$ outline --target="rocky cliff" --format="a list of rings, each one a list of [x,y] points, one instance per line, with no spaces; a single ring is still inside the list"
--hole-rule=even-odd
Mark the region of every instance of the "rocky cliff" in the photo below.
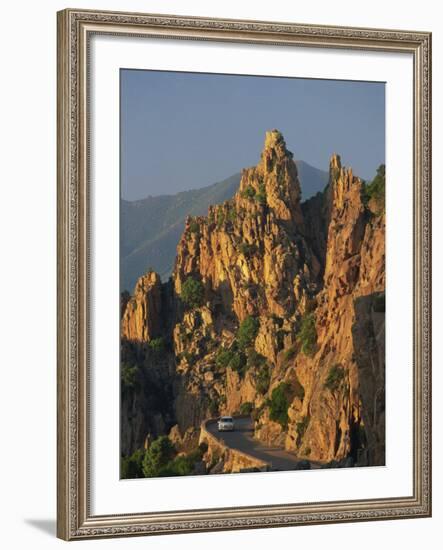
[[[208,216],[189,217],[179,244],[171,281],[163,284],[153,271],[140,278],[124,310],[122,322],[122,362],[131,346],[130,364],[139,366],[151,382],[142,381],[129,395],[150,397],[159,381],[170,391],[167,412],[158,403],[140,407],[139,429],[127,443],[127,450],[139,447],[147,433],[167,433],[174,423],[181,435],[198,428],[203,420],[221,414],[250,413],[255,420],[255,436],[266,443],[281,445],[302,457],[326,463],[349,458],[360,464],[384,464],[384,212],[377,199],[368,196],[366,186],[333,155],[330,164],[329,182],[325,190],[302,204],[300,183],[295,164],[280,131],[267,131],[259,165],[242,171],[239,189],[232,199],[209,207]],[[152,417],[163,418],[163,426],[152,427]],[[122,409],[129,408],[127,394]]]

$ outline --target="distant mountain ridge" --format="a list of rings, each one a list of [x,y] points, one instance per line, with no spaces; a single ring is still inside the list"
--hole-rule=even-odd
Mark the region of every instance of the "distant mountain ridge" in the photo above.
[[[150,268],[160,274],[162,280],[166,280],[172,272],[178,242],[183,231],[185,219],[188,215],[197,216],[206,214],[210,204],[219,204],[233,197],[239,186],[241,175],[238,173],[226,179],[203,188],[185,191],[172,195],[150,196],[144,199],[133,201],[121,200],[121,289],[131,292],[138,278]],[[328,181],[328,173],[312,166],[299,159],[296,164],[301,185],[303,200],[308,199],[324,189]]]

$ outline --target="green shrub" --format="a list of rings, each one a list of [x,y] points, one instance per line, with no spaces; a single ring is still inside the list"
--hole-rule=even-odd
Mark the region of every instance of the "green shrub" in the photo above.
[[[242,378],[245,374],[248,368],[245,355],[243,352],[239,351],[239,352],[235,353],[232,358],[229,364],[229,367],[233,370],[239,373],[239,374]]]
[[[345,371],[343,367],[338,364],[334,364],[330,369],[324,385],[324,387],[328,389],[332,392],[337,390],[340,386],[343,380],[345,375]]]
[[[204,300],[204,288],[202,283],[192,277],[188,277],[184,283],[181,290],[181,297],[183,301],[187,306],[191,308],[195,308],[201,306]]]
[[[284,351],[283,356],[284,362],[287,363],[295,357],[296,353],[296,348],[295,346],[291,346],[291,347]]]
[[[216,364],[218,368],[225,369],[228,367],[237,372],[243,377],[247,369],[247,365],[246,358],[245,354],[241,351],[236,349],[235,343],[232,349],[225,349],[221,348],[218,352],[216,358]]]
[[[121,366],[121,384],[123,391],[133,389],[138,387],[138,382],[137,378],[138,374],[138,368],[136,365],[132,366],[124,362]]]
[[[160,469],[158,476],[161,477],[167,477],[178,476],[191,475],[194,465],[193,461],[187,456],[182,455],[176,457],[165,465],[164,467]]]
[[[201,442],[199,446],[185,455],[176,456],[175,458],[166,464],[166,466],[161,469],[160,474],[161,477],[168,476],[180,476],[192,474],[196,463],[202,460],[203,455],[207,452],[208,446],[206,442]]]
[[[259,328],[259,321],[255,317],[249,316],[240,324],[237,334],[237,338],[239,347],[243,349],[253,344],[257,335]]]
[[[201,460],[204,453],[200,448],[200,446],[198,446],[198,447],[190,452],[186,455],[190,462],[191,462],[193,466],[196,462]]]
[[[378,167],[377,172],[375,178],[371,182],[364,185],[363,190],[363,202],[367,204],[372,199],[374,199],[377,205],[378,209],[378,213],[384,212],[385,206],[385,165],[383,164]]]
[[[125,479],[144,478],[142,464],[144,456],[144,450],[138,449],[131,455],[122,457],[120,466],[121,468],[121,478]]]
[[[222,368],[224,368],[223,369],[228,367],[230,362],[234,356],[235,354],[234,352],[228,349],[220,348],[217,353],[216,358],[216,363],[217,367]]]
[[[151,350],[157,353],[162,353],[165,349],[165,342],[163,337],[159,337],[159,338],[152,339],[148,344]]]
[[[172,444],[166,436],[162,436],[154,441],[151,446],[145,454],[143,461],[143,470],[146,477],[159,477],[182,476],[192,474],[196,462],[200,461],[208,449],[208,445],[203,441],[197,448],[185,455],[182,454],[177,456]],[[161,450],[157,449],[161,446]],[[150,475],[146,475],[147,471]],[[169,441],[169,443],[164,442]]]
[[[242,198],[249,199],[253,199],[256,193],[255,189],[250,185],[248,185],[241,193]]]
[[[304,315],[301,322],[301,325],[296,337],[301,346],[301,350],[305,355],[310,356],[314,354],[316,350],[317,336],[315,324],[315,318],[312,312]]]
[[[192,233],[198,233],[200,229],[199,222],[198,224],[197,220],[193,218],[190,223],[189,226],[189,231]]]
[[[175,453],[175,449],[172,443],[167,436],[161,436],[154,440],[146,452],[143,459],[142,465],[142,469],[145,477],[155,477],[160,476],[163,472],[163,470],[166,466],[174,457]]]
[[[290,387],[288,383],[282,381],[277,387],[273,389],[269,405],[270,409],[270,419],[277,422],[281,425],[283,429],[286,429],[288,421],[288,411],[289,405],[288,392]]]
[[[244,243],[240,243],[239,248],[240,252],[246,257],[250,257],[254,254],[256,250],[256,246],[254,244]]]
[[[244,402],[246,403],[242,403],[240,407],[240,414],[245,415],[250,415],[252,412],[254,408],[254,406],[252,402]]]
[[[266,192],[265,185],[262,183],[260,183],[259,186],[259,190],[257,194],[255,195],[255,199],[259,204],[264,205],[266,204],[267,200],[266,196]]]
[[[233,222],[235,221],[237,217],[237,213],[235,207],[236,206],[231,205],[228,210],[227,216],[227,220],[231,222]]]
[[[255,367],[255,368],[260,367],[266,363],[266,358],[255,350],[254,348],[250,348],[247,352],[247,362],[248,368]]]
[[[268,365],[264,365],[257,374],[256,379],[256,388],[259,393],[263,395],[268,391],[271,377],[270,369]]]

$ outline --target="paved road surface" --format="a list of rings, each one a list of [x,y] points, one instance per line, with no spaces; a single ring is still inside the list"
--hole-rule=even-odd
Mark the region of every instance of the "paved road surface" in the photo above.
[[[244,418],[234,418],[235,424],[235,431],[231,432],[218,432],[216,420],[208,422],[207,427],[208,431],[217,438],[224,441],[227,446],[244,452],[270,463],[273,470],[290,470],[297,469],[297,464],[301,461],[295,455],[278,447],[268,447],[253,438],[253,420],[248,417]]]

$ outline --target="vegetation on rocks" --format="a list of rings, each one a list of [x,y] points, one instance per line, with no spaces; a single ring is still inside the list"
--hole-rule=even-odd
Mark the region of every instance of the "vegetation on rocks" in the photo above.
[[[148,345],[151,350],[157,353],[161,353],[165,351],[165,341],[163,337],[159,337],[151,340]]]
[[[233,343],[232,348],[228,349],[221,348],[217,353],[216,358],[216,366],[220,369],[224,370],[229,367],[234,371],[239,373],[241,377],[243,377],[250,365],[248,363],[246,354],[242,350],[238,349],[238,346],[236,342]]]
[[[289,393],[290,385],[286,382],[282,382],[276,387],[272,391],[270,400],[269,405],[270,419],[274,421],[279,423],[284,429],[287,427],[289,417],[288,416],[288,410],[290,402],[289,399]]]
[[[256,376],[256,380],[255,382],[258,393],[264,395],[268,391],[270,383],[271,375],[270,370],[268,365],[262,365]]]
[[[235,206],[232,204],[230,204],[228,210],[227,216],[227,220],[232,223],[233,223],[236,221],[237,217],[237,212]]]
[[[189,231],[192,233],[198,233],[200,228],[198,221],[194,218],[193,218],[190,223],[189,226]]]
[[[304,315],[303,319],[302,317],[300,328],[297,334],[297,340],[300,344],[302,353],[308,356],[312,356],[316,350],[317,338],[317,334],[315,324],[315,318],[312,312]]]
[[[258,203],[262,205],[265,205],[266,203],[266,189],[264,183],[260,183],[258,193],[256,193],[255,198]]]
[[[228,349],[220,348],[216,356],[216,366],[222,369],[226,369],[230,364],[236,354],[233,350]]]
[[[142,465],[144,455],[144,451],[141,449],[136,449],[132,455],[122,457],[121,464],[121,473],[120,471],[121,478],[126,479],[143,478],[144,476]]]
[[[199,281],[192,277],[188,277],[184,283],[182,287],[181,293],[181,297],[184,303],[191,309],[199,307],[203,304],[204,294],[204,289],[203,284]]]
[[[252,257],[256,250],[256,246],[254,244],[246,243],[240,243],[239,248],[240,252],[247,258]]]
[[[291,347],[285,350],[283,356],[284,362],[287,363],[293,359],[296,355],[297,351],[295,346],[291,346]]]
[[[135,468],[138,473],[140,472],[137,468],[141,465],[141,473],[144,475],[136,477],[164,477],[190,475],[193,471],[196,463],[202,460],[203,455],[207,449],[207,445],[203,443],[199,447],[187,454],[178,454],[171,440],[166,436],[161,436],[150,444],[146,452],[138,451],[131,458],[122,460],[126,469],[122,473],[122,477],[126,477],[123,474],[130,474],[130,468]]]
[[[249,316],[241,323],[237,332],[237,339],[239,347],[243,349],[253,344],[258,332],[260,324],[257,318],[252,316]]]
[[[127,391],[131,389],[136,388],[138,384],[137,378],[138,370],[138,365],[130,365],[124,362],[121,366],[121,385],[122,391]]]
[[[254,404],[251,402],[245,402],[241,404],[240,409],[240,414],[245,415],[250,415],[254,409]]]
[[[255,197],[256,193],[255,189],[250,185],[249,185],[241,192],[241,196],[246,199],[252,199]]]
[[[167,465],[171,462],[175,455],[175,449],[170,439],[166,436],[160,436],[159,438],[152,442],[143,458],[142,467],[143,473],[145,477],[156,477],[161,476]]]
[[[363,191],[363,197],[366,204],[373,199],[377,205],[377,209],[378,213],[384,212],[385,206],[385,165],[383,164],[378,167],[376,175],[373,180],[365,185]]]
[[[241,350],[240,352],[235,353],[232,359],[229,364],[231,369],[239,374],[242,379],[246,373],[248,366],[245,354]]]
[[[338,364],[334,364],[330,369],[327,376],[324,386],[332,392],[337,390],[340,386],[345,376],[345,371],[342,366]]]
[[[259,353],[253,348],[249,348],[246,355],[248,368],[258,368],[260,369],[266,362],[266,357]]]

